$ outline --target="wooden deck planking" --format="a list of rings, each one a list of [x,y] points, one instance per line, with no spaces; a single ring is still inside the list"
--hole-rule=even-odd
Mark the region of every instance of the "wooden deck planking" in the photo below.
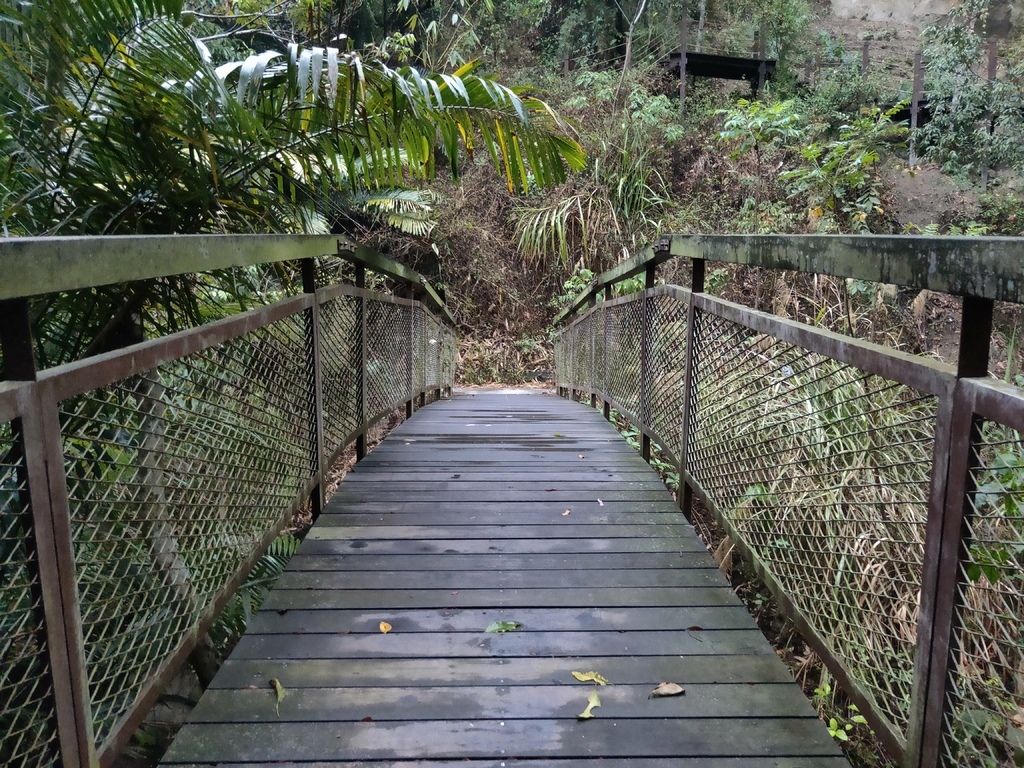
[[[677,510],[657,476],[595,411],[548,395],[477,392],[430,406],[402,425],[348,476],[166,756],[165,765],[299,765],[497,768],[514,759],[535,768],[650,768],[838,768],[847,765],[816,715]],[[602,705],[590,721],[577,721],[592,687],[573,680],[571,671],[594,669],[616,684],[599,689]],[[687,686],[685,697],[648,700],[650,689],[665,679]],[[485,626],[504,619],[524,624],[515,633],[487,634]],[[277,714],[270,678],[279,679],[287,691]],[[381,620],[393,625],[386,636],[378,630]]]

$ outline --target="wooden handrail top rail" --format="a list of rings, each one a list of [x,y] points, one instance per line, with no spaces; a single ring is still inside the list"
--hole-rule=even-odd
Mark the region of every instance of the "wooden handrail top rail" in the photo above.
[[[454,318],[435,288],[419,273],[343,236],[320,235],[253,234],[249,235],[175,235],[0,238],[0,301],[170,276],[328,256],[337,256],[410,286],[454,325]]]
[[[917,290],[926,289],[943,293],[1024,304],[1024,237],[944,237],[868,235],[666,235],[634,257],[601,274],[554,319],[557,326],[574,315],[607,287],[641,273],[651,266],[679,257],[817,274],[899,285]]]

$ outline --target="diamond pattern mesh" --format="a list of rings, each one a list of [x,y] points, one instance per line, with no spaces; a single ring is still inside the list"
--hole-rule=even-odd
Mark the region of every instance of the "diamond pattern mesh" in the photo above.
[[[371,414],[377,414],[390,410],[407,399],[410,390],[408,376],[410,327],[410,309],[401,305],[384,302],[367,301],[367,326],[368,346],[367,379],[369,410]]]
[[[143,686],[181,642],[245,560],[294,501],[308,477],[310,435],[303,315],[295,315],[222,345],[60,404],[88,679],[96,737],[101,745],[118,719],[129,710]]]
[[[360,301],[354,297],[342,296],[321,304],[321,357],[324,438],[326,451],[329,457],[340,449],[345,437],[353,433],[360,424],[361,351],[359,337],[361,326],[358,306]]]
[[[690,470],[730,523],[817,632],[829,642],[838,658],[874,697],[878,710],[905,732],[908,722],[937,399],[700,311],[695,334],[695,390],[687,460]]]
[[[48,766],[57,764],[55,716],[42,614],[41,593],[35,556],[28,546],[30,508],[27,498],[22,453],[15,445],[12,423],[0,423],[0,764],[11,766]]]
[[[611,399],[618,403],[621,409],[637,420],[640,415],[641,372],[641,345],[643,304],[642,300],[608,307],[608,338],[607,342],[608,372]]]
[[[986,422],[981,431],[981,442],[972,459],[971,480],[976,492],[970,499],[971,518],[967,528],[968,539],[967,558],[962,567],[958,595],[962,628],[953,655],[953,688],[947,710],[944,746],[944,763],[951,766],[1016,766],[1024,763],[1024,442],[1020,433],[998,423]]]
[[[674,297],[658,296],[650,300],[652,317],[651,329],[652,337],[649,362],[650,378],[650,425],[655,433],[661,436],[667,446],[676,452],[682,441],[682,431],[687,327],[687,305]]]

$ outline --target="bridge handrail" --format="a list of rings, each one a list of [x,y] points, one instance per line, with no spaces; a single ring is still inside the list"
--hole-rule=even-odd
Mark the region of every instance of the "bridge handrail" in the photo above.
[[[422,275],[370,248],[339,235],[302,235],[253,234],[249,235],[180,235],[49,237],[0,238],[0,301],[171,276],[329,256],[337,256],[415,288],[433,308],[454,322],[449,309],[434,287]]]
[[[562,324],[609,287],[676,257],[800,272],[898,285],[917,290],[925,289],[948,294],[1024,304],[1024,239],[1009,237],[940,237],[867,235],[668,235],[621,264],[599,275],[555,319],[555,325]]]
[[[673,236],[600,276],[562,313],[554,344],[558,393],[616,414],[637,429],[645,459],[657,452],[678,482],[680,507],[691,520],[697,498],[740,553],[744,554],[803,636],[902,767],[1011,764],[1024,754],[1016,734],[1024,699],[1017,672],[1024,664],[1019,638],[1024,611],[1024,389],[987,378],[994,300],[1019,301],[1023,240],[1006,238],[708,237]],[[955,367],[726,301],[704,293],[705,259],[900,284],[964,295],[959,356]],[[655,284],[656,267],[674,255],[691,258],[693,288]],[[647,289],[611,299],[611,285],[644,272]]]
[[[410,412],[452,390],[457,342],[450,311],[423,277],[371,250],[334,237],[242,236],[166,238],[26,239],[1,241],[0,344],[9,381],[0,381],[0,764],[81,768],[110,765],[196,644],[297,510],[307,506],[315,519],[324,502],[328,470],[347,448],[362,459],[372,427],[400,408]],[[220,320],[42,371],[35,371],[28,311],[29,297],[46,292],[277,261],[300,262],[304,293]],[[355,284],[317,285],[314,258],[327,253],[355,262]],[[366,289],[366,271],[386,275],[409,287],[401,297]],[[134,253],[140,263],[117,264]]]

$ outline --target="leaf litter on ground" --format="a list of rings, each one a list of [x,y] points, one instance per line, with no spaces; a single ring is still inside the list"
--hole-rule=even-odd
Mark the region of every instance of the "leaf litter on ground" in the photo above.
[[[379,629],[382,634],[386,634],[390,632],[393,628],[391,624],[385,621],[381,621],[379,625]]]

